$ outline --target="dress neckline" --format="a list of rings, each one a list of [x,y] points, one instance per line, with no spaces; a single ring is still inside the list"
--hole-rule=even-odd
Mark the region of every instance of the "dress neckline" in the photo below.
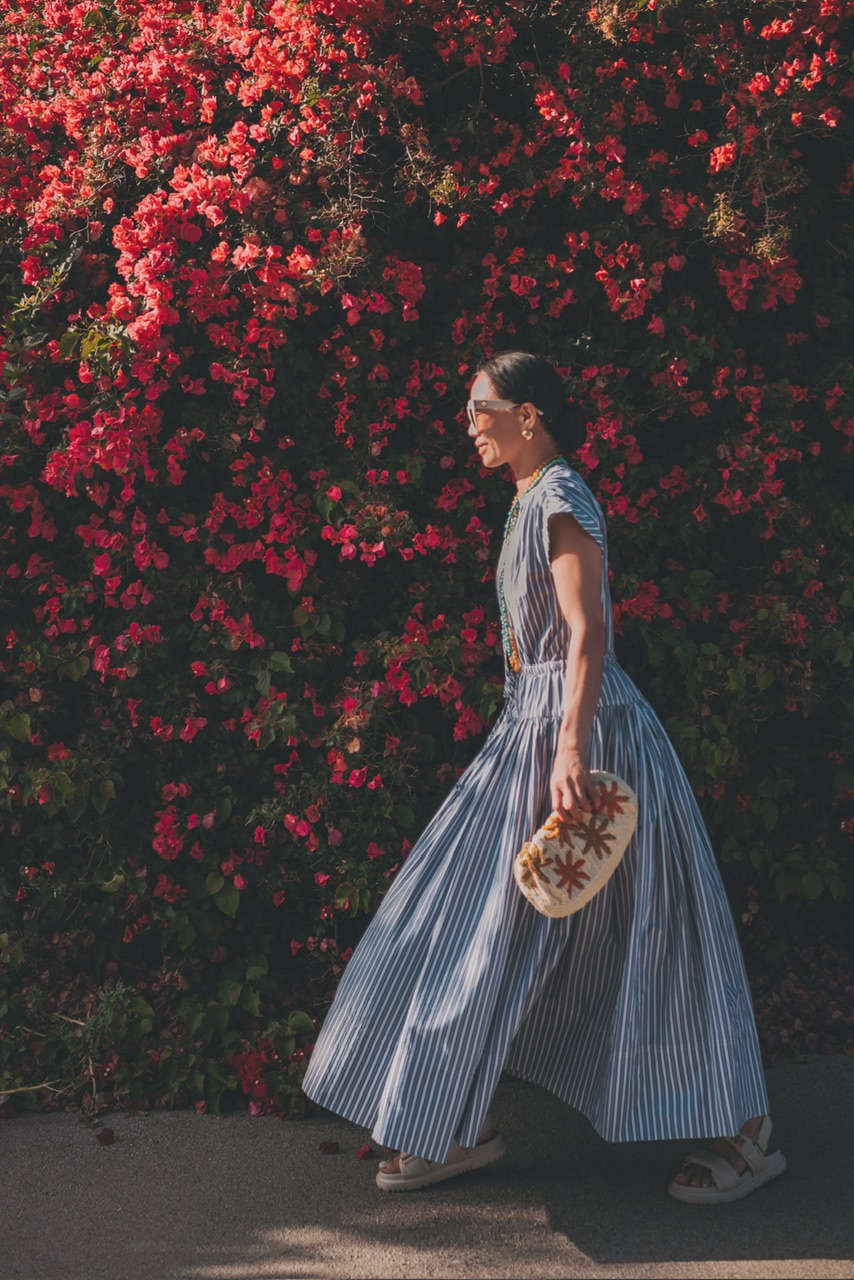
[[[527,495],[538,487],[543,479],[560,464],[568,465],[562,455],[555,455],[543,463],[534,473],[530,484],[521,494],[517,492],[514,496],[506,519],[503,538],[503,544],[507,543],[515,528],[521,508],[521,502]]]

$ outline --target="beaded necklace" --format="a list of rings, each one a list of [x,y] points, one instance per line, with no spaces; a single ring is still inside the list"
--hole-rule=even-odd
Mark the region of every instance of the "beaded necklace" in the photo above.
[[[507,610],[504,589],[504,566],[502,566],[498,581],[498,595],[503,647],[509,667],[514,672],[521,670],[521,661]],[[524,495],[517,493],[514,497],[506,520],[503,538],[503,548],[506,546],[515,528],[520,512],[520,498]],[[524,493],[526,494],[537,485],[546,473],[559,463],[564,461],[561,455],[554,455],[546,460],[534,473],[528,486]]]

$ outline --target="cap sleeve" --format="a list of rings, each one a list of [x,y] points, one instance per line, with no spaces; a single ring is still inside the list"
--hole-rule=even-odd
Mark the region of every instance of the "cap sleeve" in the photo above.
[[[547,478],[548,482],[544,487],[542,502],[542,535],[545,552],[549,557],[549,534],[548,521],[553,514],[566,513],[572,515],[584,531],[594,538],[602,551],[606,555],[606,536],[604,516],[598,503],[589,489],[575,473],[567,470],[554,473]]]

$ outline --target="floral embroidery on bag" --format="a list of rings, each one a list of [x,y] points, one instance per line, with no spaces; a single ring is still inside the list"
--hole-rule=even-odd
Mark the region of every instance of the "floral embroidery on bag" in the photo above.
[[[552,865],[552,860],[542,848],[534,842],[530,842],[523,847],[519,855],[519,860],[523,868],[523,873],[526,880],[536,876],[546,868]]]
[[[586,814],[579,820],[564,819],[554,810],[516,856],[513,869],[517,885],[533,907],[543,915],[553,918],[561,918],[579,910],[604,887],[618,866],[635,829],[637,818],[637,800],[630,785],[605,771],[592,771],[591,778],[597,798],[593,813]]]
[[[594,815],[586,822],[578,823],[578,830],[584,840],[584,844],[581,852],[582,858],[592,851],[600,859],[604,858],[609,852],[608,845],[614,843],[615,836],[607,831],[608,819],[604,814],[597,824],[597,819]]]
[[[584,857],[573,863],[571,852],[566,858],[556,857],[554,864],[556,873],[555,886],[560,889],[566,888],[571,892],[577,889],[581,889],[590,878],[589,874],[585,869]]]
[[[608,821],[613,822],[616,814],[621,814],[626,811],[624,806],[631,803],[628,795],[621,793],[616,782],[611,782],[610,787],[604,782],[598,782],[598,789],[600,796],[600,807],[606,808]]]

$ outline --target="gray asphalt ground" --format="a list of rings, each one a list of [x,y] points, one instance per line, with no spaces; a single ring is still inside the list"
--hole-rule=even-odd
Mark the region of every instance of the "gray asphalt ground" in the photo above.
[[[374,1186],[375,1162],[355,1158],[366,1132],[324,1112],[297,1123],[240,1114],[217,1118],[187,1112],[105,1116],[97,1122],[114,1128],[115,1144],[99,1147],[94,1130],[72,1115],[22,1115],[0,1126],[0,1280],[366,1280],[481,1277],[497,1280],[611,1277],[854,1277],[854,1203],[851,1156],[854,1146],[854,1058],[837,1056],[779,1065],[768,1072],[776,1141],[788,1157],[789,1169],[781,1178],[734,1205],[709,1208],[678,1204],[666,1195],[666,1185],[685,1153],[686,1143],[605,1144],[582,1117],[534,1086],[512,1081],[501,1084],[492,1113],[510,1148],[501,1163],[416,1193],[384,1194]],[[336,1139],[341,1153],[322,1156],[318,1144]]]

